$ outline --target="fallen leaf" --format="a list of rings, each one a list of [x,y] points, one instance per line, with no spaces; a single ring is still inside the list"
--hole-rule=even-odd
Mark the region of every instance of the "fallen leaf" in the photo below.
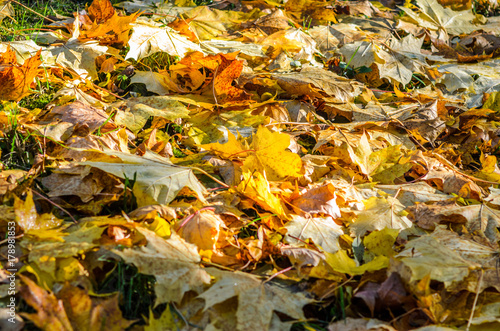
[[[113,250],[113,252],[123,258],[125,262],[135,265],[141,273],[145,274],[154,275],[156,279],[155,289],[156,299],[155,305],[167,302],[180,302],[184,294],[188,291],[194,291],[201,293],[204,284],[210,283],[210,275],[198,265],[201,260],[195,245],[187,243],[174,232],[169,239],[163,239],[150,230],[138,227],[137,230],[146,237],[148,244],[142,247],[128,248],[122,251],[117,250]]]
[[[287,230],[286,241],[291,244],[300,244],[300,242],[308,239],[312,239],[314,243],[321,247],[325,252],[334,253],[340,249],[338,239],[343,233],[341,226],[337,225],[331,217],[323,217],[325,218],[317,217],[305,218],[297,215],[293,215],[292,218],[285,226]]]
[[[272,318],[273,309],[295,319],[305,319],[302,307],[312,301],[300,293],[294,293],[277,285],[270,283],[264,283],[254,276],[243,273],[222,271],[217,269],[209,268],[208,273],[217,280],[208,290],[202,293],[199,297],[205,300],[205,310],[226,300],[236,296],[238,299],[238,309],[236,313],[237,323],[237,330],[247,330],[252,329],[265,330],[269,329]]]
[[[458,282],[462,280],[469,274],[469,269],[477,266],[475,263],[465,260],[455,251],[440,244],[439,239],[429,235],[425,235],[413,240],[412,240],[405,246],[405,250],[398,254],[396,258],[400,259],[403,263],[411,269],[411,281],[420,280],[427,275],[430,274],[431,279],[438,280],[448,286],[454,282]]]
[[[317,214],[319,213],[328,215],[334,218],[340,217],[340,212],[339,208],[336,203],[335,187],[330,183],[326,185],[321,186],[308,190],[297,198],[291,201],[291,204],[298,208],[299,212],[309,214]]]
[[[32,280],[25,276],[19,275],[24,284],[21,288],[20,293],[25,301],[36,310],[36,313],[22,313],[24,317],[29,319],[39,328],[50,331],[54,330],[67,331],[72,331],[73,329],[66,312],[62,301],[57,299],[54,294],[38,286]]]
[[[130,58],[138,61],[157,52],[165,52],[172,56],[178,56],[182,58],[189,52],[197,51],[201,51],[200,47],[185,37],[170,29],[166,29],[158,26],[141,22],[133,24],[133,31],[128,43],[130,49],[124,58]]]
[[[249,172],[242,173],[243,179],[237,187],[237,191],[256,202],[261,207],[265,210],[272,212],[283,218],[287,219],[288,217],[282,201],[272,194],[269,183],[259,172],[253,174]]]
[[[39,67],[42,62],[40,58],[41,53],[41,49],[33,56],[25,61],[22,65],[18,65],[15,55],[12,49],[8,48],[6,52],[0,55],[0,99],[14,101],[18,101],[27,95],[33,93],[30,89],[34,81],[35,77],[37,77],[39,73]]]
[[[189,118],[189,112],[185,105],[178,101],[172,99],[167,96],[151,96],[149,97],[144,97],[130,98],[125,101],[121,101],[113,104],[111,107],[115,107],[120,110],[115,114],[115,121],[117,125],[123,125],[135,133],[142,129],[149,119],[153,117],[163,118],[170,121],[180,118]]]
[[[73,71],[82,78],[86,78],[97,79],[97,71],[95,61],[97,57],[107,53],[111,50],[109,47],[101,45],[98,42],[94,41],[81,42],[77,40],[70,40],[63,45],[58,46],[54,45],[47,48],[41,53],[45,63],[57,65],[60,65]]]
[[[437,32],[438,36],[444,37],[442,33],[448,33],[451,35],[458,35],[464,33],[470,33],[479,28],[470,22],[474,19],[474,15],[468,10],[457,12],[442,6],[435,0],[418,0],[417,5],[420,10],[420,15],[408,8],[402,7],[398,7],[402,10],[414,21],[423,27]]]
[[[133,188],[139,206],[145,206],[151,204],[169,204],[185,186],[191,189],[197,194],[199,199],[204,200],[205,189],[195,176],[192,169],[173,165],[169,160],[159,156],[149,151],[141,157],[137,155],[109,150],[103,150],[106,155],[113,156],[121,160],[121,162],[100,162],[88,161],[80,163],[83,165],[88,165],[102,170],[120,178],[136,179]]]
[[[178,230],[180,236],[189,243],[191,243],[197,246],[199,250],[207,250],[215,252],[217,249],[216,245],[222,230],[222,227],[225,225],[221,218],[212,211],[207,210],[197,212],[191,219]]]
[[[92,298],[82,289],[71,285],[67,283],[56,295],[62,302],[68,316],[75,330],[87,331],[95,330],[99,328],[106,328],[106,330],[123,330],[135,322],[123,319],[121,311],[119,307],[118,295],[114,295],[110,298]]]
[[[299,73],[273,75],[282,89],[284,89],[288,94],[297,96],[306,95],[317,97],[321,97],[328,96],[337,102],[342,103],[355,100],[354,99],[360,92],[360,84],[335,74],[326,70],[312,67],[303,68]]]
[[[137,12],[128,16],[121,16],[116,11],[109,0],[94,0],[92,4],[88,8],[88,12],[83,14],[79,13],[75,14],[80,18],[82,25],[76,28],[72,25],[67,25],[70,33],[74,33],[76,29],[79,41],[96,40],[102,45],[115,45],[122,47],[126,44],[129,38],[129,32],[132,24],[141,13]]]
[[[405,215],[404,211],[405,207],[397,200],[389,197],[388,199],[381,197],[372,197],[363,201],[365,209],[361,211],[356,212],[357,217],[352,224],[349,225],[352,234],[356,236],[363,236],[367,231],[381,230],[385,228],[402,230],[412,227],[412,223]]]
[[[267,180],[280,180],[289,177],[296,177],[300,174],[302,163],[299,156],[294,153],[289,152],[285,150],[290,144],[290,136],[277,132],[272,132],[261,125],[253,137],[248,155],[243,165],[243,170],[258,171],[266,175]]]

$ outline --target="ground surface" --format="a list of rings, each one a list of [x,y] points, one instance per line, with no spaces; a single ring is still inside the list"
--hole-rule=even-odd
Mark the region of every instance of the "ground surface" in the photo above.
[[[498,330],[500,326],[500,274],[499,270],[500,172],[498,167],[500,111],[500,26],[496,1],[459,2],[442,0],[329,2],[304,0],[274,1],[112,1],[5,1],[0,1],[0,311],[0,329],[15,330],[427,330]]]

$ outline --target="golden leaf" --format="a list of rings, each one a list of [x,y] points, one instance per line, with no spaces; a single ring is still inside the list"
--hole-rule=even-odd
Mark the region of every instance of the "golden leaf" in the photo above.
[[[39,72],[38,68],[41,63],[40,55],[41,53],[41,49],[32,57],[25,61],[23,65],[17,65],[15,58],[15,54],[10,47],[9,47],[5,53],[1,55],[0,62],[0,100],[18,101],[28,94],[33,93],[30,89],[31,86]]]
[[[302,166],[302,162],[299,155],[285,150],[290,146],[290,136],[286,134],[276,132],[272,132],[260,125],[257,132],[253,137],[252,143],[250,147],[251,150],[243,165],[243,170],[256,171],[266,174],[266,178],[271,181],[282,180],[288,177],[299,177]]]

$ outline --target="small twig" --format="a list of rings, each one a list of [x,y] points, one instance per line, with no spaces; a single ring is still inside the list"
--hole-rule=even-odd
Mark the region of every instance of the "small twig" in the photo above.
[[[35,14],[41,17],[46,20],[50,21],[50,22],[54,23],[57,22],[35,11],[21,3],[15,0],[9,0],[12,2],[18,5]]]
[[[89,80],[92,84],[94,87],[98,88],[103,91],[112,95],[117,98],[121,100],[126,100],[125,98],[121,97],[114,93],[97,85],[91,81]]]
[[[423,309],[419,307],[415,308],[414,308],[406,312],[405,313],[394,318],[389,322],[390,325],[399,319],[414,312]]]
[[[3,244],[8,242],[8,240],[14,238],[14,239],[18,239],[24,236],[24,234],[22,234],[12,237],[10,237],[4,240],[0,241],[0,245],[4,245]]]
[[[226,188],[230,188],[230,186],[214,177],[209,174],[205,171],[197,167],[191,167],[191,169],[196,170],[207,176],[214,181],[219,184]]]
[[[202,263],[208,265],[214,266],[221,269],[229,271],[235,271],[235,270],[225,266],[215,263],[203,260]]]
[[[286,125],[298,125],[313,126],[318,125],[317,123],[299,122],[272,122],[274,123],[270,123],[263,126],[266,126],[281,125],[281,124]]]
[[[74,223],[78,223],[76,219],[64,208],[52,201],[36,191],[32,189],[31,190],[31,191],[43,199],[47,201],[51,204],[63,211],[65,213],[72,219]]]
[[[437,159],[447,166],[453,171],[454,171],[459,174],[474,181],[482,182],[490,184],[498,185],[500,183],[496,182],[490,181],[485,180],[472,176],[466,174],[460,171],[452,164],[450,162],[440,155],[431,151],[431,154]]]
[[[241,271],[245,269],[251,264],[251,260],[249,260],[245,265],[237,269],[237,270]]]
[[[411,136],[415,141],[424,151],[428,151],[418,140],[411,132],[410,130],[406,128],[405,124],[400,121],[399,119],[395,118],[390,118],[393,120],[397,122],[407,133],[407,134]]]
[[[279,275],[280,275],[293,269],[294,267],[295,266],[291,266],[286,268],[281,270],[282,271],[277,272],[271,276],[266,280],[263,283],[263,284],[270,281],[271,280]]]
[[[223,186],[219,187],[207,189],[207,191],[211,192],[214,191],[223,189],[227,189],[227,187],[221,187]]]
[[[321,300],[322,300],[326,297],[334,292],[341,287],[342,287],[351,281],[354,277],[354,275],[339,285],[325,293],[320,299]]]
[[[315,248],[315,246],[303,240],[298,237],[294,236],[290,234],[286,234],[290,237],[301,242],[302,242],[307,245],[313,248]]]
[[[211,207],[205,207],[201,209],[192,214],[185,218],[185,220],[180,224],[179,229],[181,228],[189,222],[193,217],[201,212],[201,211],[206,210],[215,210],[215,208]]]
[[[171,306],[181,318],[185,324],[186,326],[190,326],[189,322],[186,319],[183,315],[177,308],[174,302],[173,303],[172,301]]]
[[[482,269],[481,268],[481,273],[477,286],[476,290],[476,294],[474,300],[470,316],[467,324],[466,331],[469,331],[471,325],[478,299],[482,283],[484,273]]]

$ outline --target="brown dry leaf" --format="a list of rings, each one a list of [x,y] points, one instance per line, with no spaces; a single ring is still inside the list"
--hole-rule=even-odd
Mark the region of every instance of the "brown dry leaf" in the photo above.
[[[91,331],[101,329],[115,331],[124,330],[135,322],[123,319],[121,311],[118,304],[118,294],[114,295],[110,298],[91,298],[84,289],[78,288],[67,283],[57,294],[58,299],[62,301],[65,311],[75,330],[82,331]]]
[[[25,61],[22,65],[18,65],[14,51],[9,47],[6,52],[0,55],[0,99],[14,101],[18,101],[27,95],[33,93],[31,88],[35,78],[39,73],[39,67],[42,62],[40,58],[41,49],[33,56]]]
[[[438,3],[445,7],[450,7],[455,10],[463,10],[470,9],[472,5],[472,1],[470,0],[458,0],[460,1],[452,0],[437,0]]]
[[[418,171],[423,171],[424,175],[422,179],[426,180],[428,183],[433,184],[440,190],[445,193],[451,193],[458,194],[464,197],[479,200],[482,195],[480,187],[469,178],[434,158],[426,157],[419,153],[411,157],[426,168]]]
[[[265,16],[261,17],[254,21],[252,23],[267,34],[271,34],[281,30],[285,30],[290,28],[290,19],[285,16],[282,10],[278,9],[269,14]]]
[[[90,6],[86,10],[88,15],[90,19],[98,23],[101,23],[108,20],[115,14],[115,10],[112,4],[109,0],[94,0]]]
[[[37,284],[24,275],[19,275],[24,284],[20,290],[21,295],[28,304],[36,310],[36,313],[22,313],[22,316],[29,319],[38,327],[44,330],[51,331],[74,331],[64,307],[62,300],[57,299],[55,295],[51,292],[47,291],[36,285]]]
[[[171,66],[167,72],[163,72],[164,75],[169,75],[165,78],[165,82],[169,88],[175,91],[187,93],[197,91],[204,92],[214,98],[216,103],[221,105],[228,104],[246,102],[250,101],[250,95],[243,90],[232,85],[233,81],[239,77],[243,68],[243,61],[236,59],[238,52],[225,54],[220,54],[205,56],[200,52],[194,52],[183,58],[179,63]]]
[[[66,169],[60,168],[58,172],[55,172],[48,176],[43,178],[42,182],[45,187],[49,189],[48,195],[51,197],[65,197],[75,195],[79,197],[83,203],[86,203],[97,197],[97,195],[106,189],[121,184],[116,179],[99,170],[92,170],[87,167],[77,167],[79,166]]]
[[[2,170],[4,171],[0,171],[0,196],[1,196],[11,191],[17,187],[19,183],[20,182],[24,179],[27,174],[25,171],[21,170]]]
[[[288,94],[298,96],[307,95],[311,97],[331,97],[334,101],[339,103],[352,102],[357,95],[361,93],[360,84],[356,82],[337,75],[326,70],[312,67],[308,67],[301,70],[300,73],[273,75],[280,87],[285,90]]]
[[[238,103],[248,101],[250,100],[250,95],[243,90],[232,85],[233,81],[239,77],[243,69],[243,62],[236,59],[237,53],[231,53],[227,54],[220,54],[220,63],[216,69],[214,74],[213,87],[214,87],[216,103],[223,104],[230,103]]]
[[[49,137],[57,141],[64,141],[74,134],[84,137],[97,131],[103,134],[114,130],[117,128],[108,114],[101,109],[87,105],[78,101],[62,106],[55,107],[36,124],[30,126],[35,129],[41,134]]]
[[[210,70],[214,70],[217,68],[218,62],[208,62],[204,57],[203,53],[199,52],[192,52],[186,56],[177,63],[169,67],[168,72],[160,72],[167,77],[165,77],[165,83],[171,90],[186,93],[191,93],[207,86],[209,83],[205,81],[208,79],[207,74],[203,69],[205,67]]]
[[[337,205],[336,200],[335,188],[330,182],[328,184],[316,187],[308,190],[290,202],[297,210],[301,214],[324,214],[336,218],[340,217],[340,211]]]

